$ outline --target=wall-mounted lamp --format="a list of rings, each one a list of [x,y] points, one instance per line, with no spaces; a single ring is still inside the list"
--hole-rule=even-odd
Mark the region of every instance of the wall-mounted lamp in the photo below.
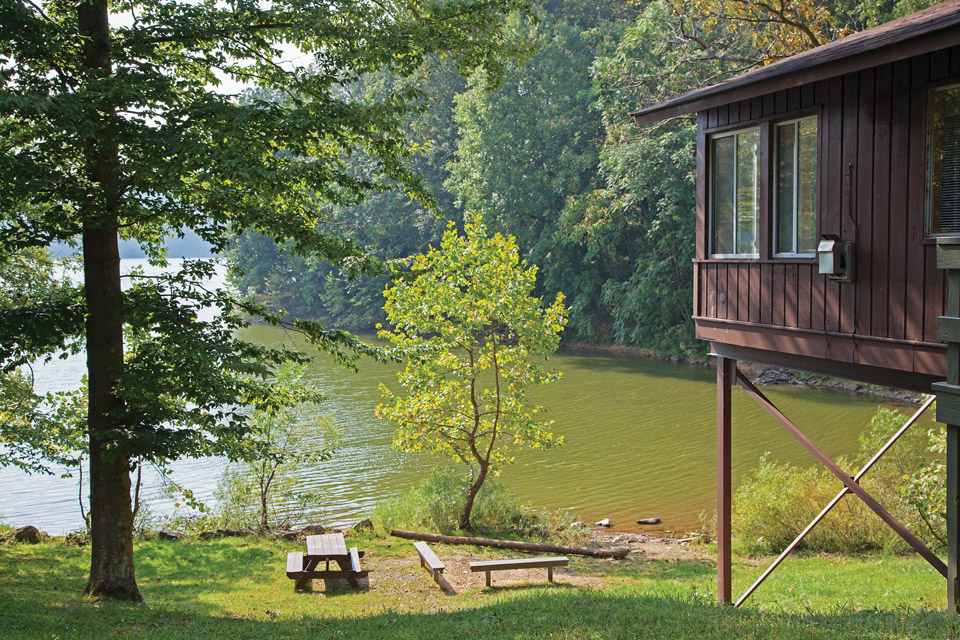
[[[830,279],[839,282],[852,282],[854,273],[853,264],[853,243],[844,241],[838,236],[834,234],[823,234],[817,249],[819,268],[819,273],[828,275]]]

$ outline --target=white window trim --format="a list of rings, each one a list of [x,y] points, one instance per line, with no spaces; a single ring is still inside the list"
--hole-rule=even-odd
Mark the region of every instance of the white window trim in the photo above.
[[[778,246],[779,240],[779,199],[776,192],[778,178],[779,154],[779,127],[782,126],[811,120],[817,123],[817,187],[819,191],[820,181],[820,164],[819,160],[820,140],[820,125],[818,115],[812,115],[773,123],[773,142],[774,160],[771,187],[773,191],[772,198],[772,225],[773,229],[772,242],[774,247]],[[773,258],[812,258],[817,256],[816,252],[800,252],[796,250],[798,239],[796,231],[798,210],[797,204],[799,180],[799,126],[795,128],[794,139],[794,162],[793,185],[794,204],[793,221],[794,228],[793,239],[794,250],[790,252],[773,252]],[[819,210],[820,200],[818,196],[815,216],[819,223]]]
[[[931,88],[928,93],[928,101],[926,122],[924,128],[926,141],[925,148],[924,205],[924,234],[927,238],[950,237],[959,237],[960,233],[956,232],[934,232],[932,228],[933,224],[933,195],[932,191],[934,146],[936,142],[935,137],[930,129],[934,114],[935,102],[932,98],[937,92],[960,89],[960,82]]]
[[[715,140],[727,137],[735,136],[755,130],[761,136],[758,145],[758,154],[764,138],[760,126],[755,126],[709,135],[708,168],[709,175],[708,194],[708,217],[710,228],[709,240],[711,247],[710,257],[722,259],[759,259],[759,253],[740,253],[722,254],[713,252],[715,219],[713,179],[714,169],[714,157],[713,146]],[[757,166],[757,179],[758,183],[755,196],[757,200],[757,233],[759,238],[759,177],[760,166]],[[733,178],[734,190],[738,182],[738,164],[736,160],[736,144],[734,144],[735,156],[733,166]],[[737,221],[736,217],[738,213],[735,207],[734,212],[735,217],[732,226],[734,232],[733,247],[738,246],[736,237]],[[734,197],[734,204],[737,200],[735,192]]]

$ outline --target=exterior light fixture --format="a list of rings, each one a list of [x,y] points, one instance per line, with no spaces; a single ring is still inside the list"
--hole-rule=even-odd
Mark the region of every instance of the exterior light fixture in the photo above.
[[[833,280],[839,282],[852,282],[854,273],[853,266],[853,243],[843,241],[837,234],[822,234],[817,250],[819,269],[819,273],[827,275]]]

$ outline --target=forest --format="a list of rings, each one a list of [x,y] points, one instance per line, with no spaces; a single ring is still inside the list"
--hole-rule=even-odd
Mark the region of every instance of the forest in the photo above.
[[[416,91],[421,101],[405,118],[411,163],[429,197],[414,199],[388,185],[358,204],[324,205],[317,224],[345,235],[383,263],[383,276],[359,275],[295,252],[252,230],[233,238],[228,254],[234,283],[276,312],[313,318],[341,328],[369,330],[384,319],[383,294],[390,262],[436,246],[449,220],[460,224],[479,213],[490,230],[515,236],[524,258],[540,268],[539,293],[549,300],[562,291],[571,307],[566,342],[628,345],[671,357],[695,357],[705,353],[706,344],[696,341],[691,320],[695,209],[694,175],[695,119],[687,116],[640,129],[633,124],[628,113],[936,3],[926,0],[870,2],[801,0],[791,3],[657,0],[625,3],[611,0],[537,0],[530,11],[509,15],[507,32],[524,46],[525,55],[509,65],[500,79],[480,71],[464,80],[451,60],[434,56],[413,76],[400,79],[386,72],[363,73],[349,88],[349,99],[363,101],[399,90]],[[374,170],[375,160],[357,153],[346,160],[360,178]],[[285,99],[259,91],[248,93],[247,98]]]

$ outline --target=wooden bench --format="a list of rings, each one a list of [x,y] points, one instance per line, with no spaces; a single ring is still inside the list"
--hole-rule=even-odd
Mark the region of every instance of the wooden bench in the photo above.
[[[470,567],[472,572],[478,572],[483,571],[486,575],[486,586],[491,587],[491,572],[493,571],[547,567],[547,576],[549,581],[553,582],[553,568],[560,566],[568,566],[569,562],[568,557],[547,557],[471,562]]]
[[[445,568],[445,566],[428,546],[425,542],[419,541],[414,541],[414,546],[419,555],[421,567],[426,567],[431,573],[434,580],[438,581]]]

